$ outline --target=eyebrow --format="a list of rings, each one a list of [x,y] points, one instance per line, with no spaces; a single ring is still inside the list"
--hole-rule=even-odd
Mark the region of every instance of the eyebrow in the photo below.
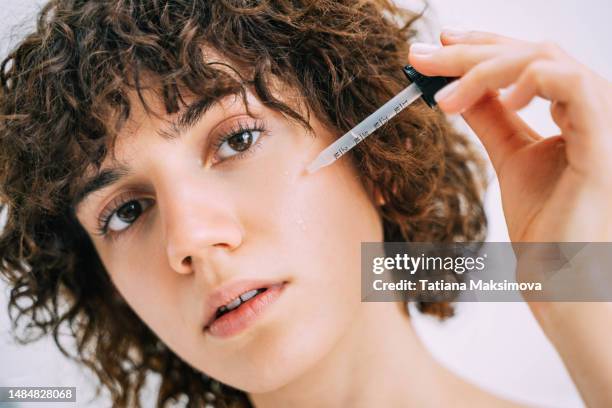
[[[242,94],[243,90],[240,86],[239,88],[226,88],[221,95],[201,97],[194,102],[188,105],[180,115],[165,128],[156,131],[157,135],[167,140],[175,140],[192,128],[198,123],[206,112],[227,98]],[[102,170],[95,175],[88,178],[82,183],[82,187],[76,192],[72,201],[71,207],[74,213],[80,204],[91,194],[115,184],[131,173],[130,169],[121,163],[120,165]]]

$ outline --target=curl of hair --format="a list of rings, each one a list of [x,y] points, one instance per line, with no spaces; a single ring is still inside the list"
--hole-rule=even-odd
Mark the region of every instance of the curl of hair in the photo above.
[[[108,152],[112,153],[116,136],[130,114],[129,92],[146,90],[144,77],[153,78],[163,88],[160,96],[168,113],[174,113],[184,106],[183,93],[218,96],[238,87],[251,86],[264,104],[308,126],[308,120],[271,94],[268,81],[273,77],[299,91],[308,105],[308,111],[341,135],[407,85],[402,71],[417,15],[384,0],[228,0],[206,1],[178,0],[52,0],[40,11],[35,29],[3,59],[0,69],[0,201],[7,220],[0,236],[0,273],[10,284],[9,314],[15,330],[24,318],[27,324],[18,340],[25,344],[50,332],[62,353],[92,369],[103,385],[110,393],[114,406],[140,406],[139,397],[147,373],[158,373],[162,379],[156,405],[187,397],[188,406],[199,406],[214,396],[217,407],[250,407],[246,394],[206,376],[177,357],[130,309],[109,278],[88,235],[77,222],[71,207],[81,174],[91,166],[98,168]],[[364,181],[378,188],[386,203],[381,208],[385,241],[425,241],[442,242],[483,240],[487,224],[481,198],[484,189],[483,162],[465,137],[452,129],[441,113],[422,104],[413,104],[350,153]],[[208,64],[203,45],[222,53],[246,79],[243,83],[216,64]],[[448,303],[420,303],[421,310],[444,317],[453,313]],[[60,331],[65,328],[76,343],[76,353],[72,355],[60,342]]]

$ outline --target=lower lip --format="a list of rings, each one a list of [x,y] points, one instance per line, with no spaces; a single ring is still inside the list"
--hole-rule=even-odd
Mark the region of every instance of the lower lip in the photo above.
[[[221,338],[228,338],[241,332],[250,326],[266,309],[269,306],[276,301],[281,294],[286,284],[286,283],[275,285],[268,288],[265,292],[261,293],[250,299],[232,311],[225,314],[216,320],[205,329],[210,335]]]

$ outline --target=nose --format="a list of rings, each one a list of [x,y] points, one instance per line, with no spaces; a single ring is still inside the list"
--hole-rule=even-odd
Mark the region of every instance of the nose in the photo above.
[[[230,252],[239,247],[243,239],[243,231],[239,223],[230,198],[223,192],[209,184],[205,185],[201,182],[192,183],[184,179],[165,192],[165,197],[158,197],[160,214],[165,231],[166,240],[165,244],[169,263],[172,269],[179,273],[187,274],[207,262],[213,262],[214,258],[223,252]]]

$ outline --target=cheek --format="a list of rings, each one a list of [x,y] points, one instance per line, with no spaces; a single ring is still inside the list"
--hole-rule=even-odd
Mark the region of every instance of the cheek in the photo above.
[[[158,244],[159,236],[154,234],[143,234],[138,247],[105,258],[105,266],[115,286],[126,302],[145,324],[152,330],[167,344],[173,348],[184,338],[184,332],[190,325],[180,309],[180,293],[185,289],[179,287],[180,281],[177,274],[163,267],[167,262]]]
[[[383,239],[381,220],[356,174],[352,169],[348,160],[338,162],[310,176],[311,180],[306,181],[300,207],[300,214],[304,227],[299,238],[303,246],[294,254],[300,261],[300,279],[303,284],[303,296],[311,306],[315,298],[317,307],[310,307],[304,310],[314,329],[306,336],[300,340],[305,348],[319,343],[320,352],[330,347],[336,339],[350,324],[358,314],[357,310],[361,303],[361,242],[379,241]]]
[[[312,174],[306,173],[305,168],[334,138],[316,125],[318,137],[314,138],[294,129],[287,128],[283,133],[279,128],[269,146],[264,146],[261,155],[239,170],[227,173],[227,185],[236,185],[231,201],[237,205],[238,215],[246,233],[256,237],[257,241],[264,242],[269,238],[281,236],[286,243],[298,239],[307,247],[306,239],[315,239],[317,243],[324,239],[334,240],[335,246],[366,240],[382,240],[381,222],[377,212],[348,157],[344,157],[332,165]]]

